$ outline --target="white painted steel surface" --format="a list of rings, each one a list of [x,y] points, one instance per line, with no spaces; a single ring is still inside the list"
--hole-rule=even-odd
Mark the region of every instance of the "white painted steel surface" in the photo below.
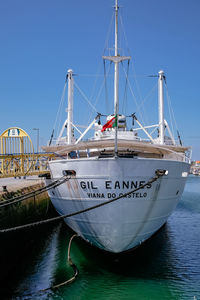
[[[88,212],[80,214],[65,220],[66,223],[76,232],[86,240],[98,247],[111,252],[121,252],[135,247],[139,245],[147,239],[163,225],[177,204],[182,194],[187,177],[182,177],[189,172],[189,164],[178,161],[152,159],[132,158],[121,158],[93,158],[55,161],[50,162],[50,170],[54,179],[60,178],[65,170],[73,170],[77,173],[74,178],[55,189],[49,191],[49,195],[57,211],[61,215],[78,211],[106,201],[129,191],[147,182],[154,176],[157,169],[164,169],[168,171],[168,175],[162,177],[152,184],[127,197]]]

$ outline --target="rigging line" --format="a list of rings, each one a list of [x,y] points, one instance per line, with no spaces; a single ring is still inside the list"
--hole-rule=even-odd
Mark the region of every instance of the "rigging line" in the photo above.
[[[97,74],[79,74],[79,77],[102,77],[105,75]]]
[[[136,96],[135,96],[131,87],[130,82],[127,76],[126,71],[125,71],[123,66],[122,65],[123,69],[123,70],[127,79],[128,84],[133,98],[135,102],[135,104],[137,108],[138,112],[143,123],[145,124],[141,113],[139,108],[139,104],[137,103]]]
[[[150,133],[151,137],[152,135],[158,128],[158,126],[156,126]]]
[[[92,99],[96,96],[94,96],[96,87],[97,85],[97,77],[95,77],[95,82],[94,80],[93,88],[90,95],[90,99]],[[84,123],[89,125],[91,118],[91,117],[84,122]],[[99,74],[100,66],[100,62],[98,68],[98,72]],[[93,113],[91,110],[91,115],[92,117]],[[96,103],[95,106],[96,108]]]
[[[1,235],[2,234],[18,230],[20,230],[37,226],[50,223],[59,221],[82,213],[87,212],[92,210],[106,205],[116,201],[125,197],[139,190],[156,181],[161,177],[162,177],[166,174],[167,175],[166,170],[156,169],[155,172],[155,176],[150,179],[149,181],[135,189],[121,195],[117,197],[101,203],[82,210],[60,216],[55,217],[36,222],[18,226],[12,228],[2,229],[0,231]]]
[[[96,75],[95,80],[93,87],[93,91],[91,93],[90,99],[96,98],[95,97],[95,89],[97,92],[97,87],[96,89],[97,83],[97,81],[98,79]],[[91,114],[88,120],[88,125],[90,124],[93,114],[91,111]],[[100,69],[102,62],[99,62],[99,64],[97,74],[100,72]],[[96,107],[96,106],[98,99],[97,99],[94,106]],[[101,75],[103,78],[104,81],[104,75]],[[87,122],[86,120],[85,124]],[[100,90],[101,92],[101,87]],[[103,84],[102,85],[103,87]]]
[[[56,138],[58,135],[59,129],[60,131],[61,121],[61,113],[62,113],[61,109],[63,106],[65,94],[67,84],[67,80],[66,79],[64,86],[62,94],[61,99],[57,113],[56,118],[55,120],[53,129],[55,130],[56,125],[57,121],[58,121],[58,124],[57,129],[55,133]],[[58,120],[59,119],[59,122]]]
[[[145,96],[139,106],[139,109],[143,107],[144,107],[144,103],[146,102],[148,98],[150,98],[151,95],[157,87],[157,83],[156,83],[146,96]]]
[[[122,30],[124,37],[126,45],[129,55],[130,55],[131,52],[128,46],[128,41],[125,31],[123,23],[123,19],[122,18],[121,13],[119,13],[119,17],[121,25]]]
[[[123,110],[125,115],[126,113],[126,109],[127,95],[127,90],[128,84],[127,80],[129,72],[130,60],[128,60],[127,71],[127,75],[125,84],[124,97],[123,99],[122,112]],[[123,61],[121,62],[122,64],[123,66]]]
[[[108,49],[108,42],[110,34],[112,27],[113,21],[115,14],[114,10],[112,16],[108,29],[107,36],[105,42],[103,52],[103,56],[105,53],[107,47]],[[92,112],[89,118],[88,124],[89,124],[92,117]],[[97,78],[97,76],[95,82],[94,87],[96,86]],[[98,100],[98,95],[97,98],[95,105],[96,105],[96,104]],[[101,92],[102,88],[102,86],[100,89]],[[92,93],[91,96],[90,98],[92,98]]]
[[[105,94],[106,108],[108,107],[108,91],[107,84],[106,71],[106,67],[105,60],[103,60],[104,68],[104,75],[105,89]],[[108,109],[107,114],[109,110],[110,109]]]
[[[95,106],[96,106],[99,100],[103,87],[105,83],[105,77],[104,79],[101,86],[99,90],[99,92],[96,99]],[[88,120],[88,125],[90,123],[93,115],[92,111]],[[110,71],[111,66],[112,62],[110,62],[109,68],[107,73],[111,72]]]
[[[106,49],[108,49],[108,42],[112,27],[113,21],[115,14],[115,12],[113,12],[110,24],[108,28],[107,36],[105,42],[103,53],[104,56]]]
[[[76,87],[82,96],[88,103],[95,112],[97,113],[97,111],[95,107],[94,107],[86,96],[83,92],[74,81],[75,88]]]
[[[61,109],[62,104],[64,99],[66,87],[67,85],[67,81],[65,81],[65,82],[62,94],[61,99],[58,110],[54,124],[54,128],[53,126],[54,129],[58,118],[58,115]]]
[[[139,96],[141,102],[142,104],[142,100],[143,98],[141,93],[140,86],[139,86],[136,74],[134,67],[134,66],[132,63],[133,75],[135,83]],[[150,123],[146,114],[146,112],[143,105],[141,105],[142,110],[143,108],[143,112],[145,120],[144,122],[143,116],[142,118],[144,125],[146,120],[146,124],[149,124]],[[141,111],[140,114],[142,116]]]
[[[166,92],[168,93],[166,93],[167,95],[168,104],[170,116],[170,121],[172,128],[173,134],[174,136],[174,130],[173,123],[174,121],[175,129],[178,130],[178,128],[175,117],[171,101],[169,94],[168,87],[165,81]]]
[[[53,128],[52,132],[49,142],[49,147],[51,145],[54,135],[54,130]]]
[[[139,106],[140,107],[142,107],[146,101],[154,91],[157,87],[157,83],[156,83],[149,92],[143,99],[143,100]]]
[[[104,85],[105,83],[105,79],[107,78],[107,74],[106,73],[106,78],[104,78],[104,80],[97,96],[97,98],[95,104],[96,105],[99,99],[101,93]],[[110,67],[111,68],[112,63],[110,60],[109,68],[107,73],[111,72],[110,71]]]
[[[172,108],[170,99],[168,89],[166,80],[166,76],[164,76],[164,81],[167,97],[167,101],[169,114],[171,127],[172,128],[173,136],[174,136],[173,120],[172,119]]]
[[[112,25],[114,17],[114,12],[113,12],[111,21],[109,27],[108,34],[107,32],[107,37],[105,43],[104,49],[103,52],[103,56],[106,50],[106,44],[108,44],[108,41],[112,27]],[[90,99],[94,98],[93,97],[94,92],[97,82],[97,75],[95,81],[94,83],[93,92],[91,94]],[[91,113],[88,123],[89,124],[92,117],[92,113]],[[97,97],[97,101],[96,99],[95,106],[96,106],[98,99],[98,95]],[[100,62],[99,65],[98,69],[100,69],[100,64],[101,66]],[[102,89],[101,87],[100,90],[99,95]],[[105,76],[103,75],[98,75],[99,76]]]
[[[174,129],[172,117],[172,106],[170,104],[170,99],[167,91],[167,100],[169,115],[170,119],[170,123],[172,131],[173,137],[174,135]]]

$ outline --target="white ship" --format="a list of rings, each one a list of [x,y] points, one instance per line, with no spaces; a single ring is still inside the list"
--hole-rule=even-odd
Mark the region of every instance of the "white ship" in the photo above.
[[[60,136],[55,145],[44,147],[44,150],[58,153],[62,157],[49,163],[51,179],[47,180],[47,184],[66,175],[71,175],[71,179],[63,184],[49,191],[49,195],[53,204],[60,215],[70,214],[105,202],[121,196],[121,198],[108,204],[80,214],[65,219],[66,224],[85,240],[98,247],[107,251],[118,253],[136,247],[152,236],[165,223],[180,199],[184,189],[190,166],[189,148],[183,146],[175,141],[167,122],[164,118],[164,72],[160,71],[158,75],[158,112],[159,117],[158,124],[144,127],[134,114],[131,115],[137,126],[128,131],[125,115],[119,113],[119,65],[126,60],[130,60],[130,56],[120,56],[118,45],[118,1],[115,0],[115,47],[113,56],[104,56],[103,60],[110,60],[114,66],[114,111],[112,115],[108,115],[104,126],[100,124],[101,115],[99,113],[85,131],[81,133],[79,138],[75,138],[73,132],[76,127],[73,123],[73,91],[74,79],[72,70],[68,70],[68,100],[67,119],[64,123]],[[150,182],[158,170],[163,170],[164,175],[153,182]],[[90,129],[94,130],[94,138],[83,140]],[[155,139],[148,131],[158,127],[158,135]],[[146,139],[142,139],[138,134],[142,131],[146,134]],[[67,126],[67,136],[62,136]],[[134,191],[128,195],[122,196],[130,191]]]

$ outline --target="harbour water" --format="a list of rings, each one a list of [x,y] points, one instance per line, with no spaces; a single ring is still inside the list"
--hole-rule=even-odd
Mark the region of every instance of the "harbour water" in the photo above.
[[[107,253],[93,247],[78,238],[73,239],[70,256],[79,269],[79,275],[73,283],[54,290],[38,291],[67,280],[73,275],[73,271],[67,263],[67,252],[69,240],[74,233],[63,224],[43,228],[35,233],[34,243],[24,252],[23,258],[19,259],[17,266],[10,273],[7,277],[1,280],[0,291],[0,299],[66,299],[70,300],[95,299],[99,300],[112,299],[154,300],[158,299],[181,300],[200,300],[200,177],[190,176],[188,180],[182,199],[164,227],[146,243],[134,251],[116,255]],[[13,244],[13,255],[15,255],[15,247]]]

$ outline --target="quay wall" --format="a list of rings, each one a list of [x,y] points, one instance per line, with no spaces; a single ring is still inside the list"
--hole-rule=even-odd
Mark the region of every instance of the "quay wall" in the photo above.
[[[53,225],[44,225],[15,231],[7,233],[0,233],[0,265],[1,269],[0,276],[0,282],[11,276],[19,265],[21,260],[24,260],[25,256],[29,256],[36,246],[46,235],[49,230],[52,230]],[[56,216],[56,213],[53,207],[46,191],[45,192],[15,204],[6,207],[0,208],[0,229],[12,228],[17,226],[39,221],[41,220],[50,218]],[[19,179],[12,178],[0,179],[0,202],[6,199],[15,197],[35,191],[44,186],[44,180],[36,177],[35,178]]]
[[[0,229],[8,228],[33,222],[49,217],[49,213],[52,213],[52,208],[49,197],[46,191],[38,195],[30,197],[20,202],[0,209]],[[29,179],[18,179],[11,178],[7,179],[0,179],[0,202],[6,199],[11,199],[14,197],[19,196],[35,191],[44,186],[44,182],[43,179],[36,178],[32,179],[28,178]]]

